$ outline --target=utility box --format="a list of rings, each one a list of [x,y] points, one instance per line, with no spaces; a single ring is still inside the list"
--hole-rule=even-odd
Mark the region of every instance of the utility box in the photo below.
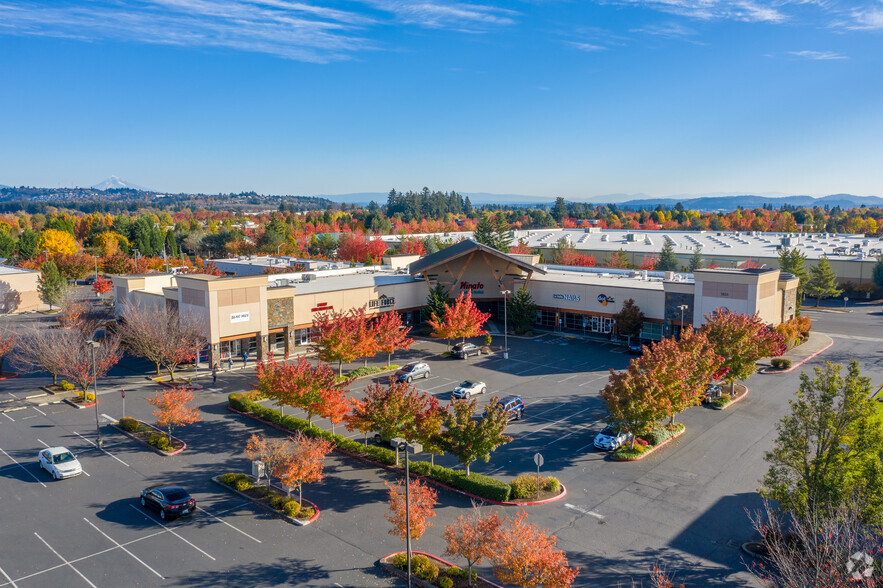
[[[264,477],[265,473],[265,465],[261,460],[252,461],[252,476],[259,480]]]

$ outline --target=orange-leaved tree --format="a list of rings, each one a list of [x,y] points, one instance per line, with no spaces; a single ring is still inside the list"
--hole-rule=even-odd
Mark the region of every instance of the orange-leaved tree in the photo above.
[[[342,362],[348,363],[359,357],[363,343],[360,339],[360,324],[351,311],[330,310],[316,315],[313,324],[313,337],[311,345],[311,349],[316,352],[321,360],[329,363],[338,362],[338,375],[342,375]]]
[[[373,321],[373,333],[376,343],[376,347],[378,351],[387,353],[387,367],[391,362],[391,356],[398,349],[409,349],[414,340],[408,337],[411,327],[404,327],[401,319],[401,315],[393,309],[383,313]]]
[[[310,425],[315,415],[331,419],[333,423],[340,423],[349,408],[340,385],[336,382],[336,378],[332,368],[324,363],[313,364],[301,355],[296,361],[279,364],[272,361],[266,361],[258,364],[257,374],[258,378],[258,388],[265,396],[274,400],[282,407],[287,405],[296,407],[306,411]]]
[[[264,467],[264,472],[267,477],[267,487],[270,487],[272,477],[277,476],[282,472],[282,464],[287,460],[289,453],[289,445],[287,440],[276,438],[267,438],[253,433],[247,442],[245,452],[246,456],[251,460],[258,460],[262,462]]]
[[[0,325],[0,374],[2,374],[3,365],[6,355],[10,353],[15,345],[16,335],[7,321],[3,321]]]
[[[730,383],[730,392],[733,392],[736,380],[745,380],[756,371],[756,362],[763,357],[773,357],[781,355],[785,350],[784,337],[769,328],[756,314],[751,316],[726,310],[719,310],[705,316],[705,322],[700,330],[707,338],[716,353],[724,358],[723,368],[727,370],[725,380]]]
[[[198,407],[187,406],[194,398],[193,392],[187,389],[173,388],[168,388],[147,399],[150,404],[157,408],[151,413],[156,419],[156,427],[167,427],[168,439],[171,445],[171,432],[173,426],[185,426],[201,420],[200,412]]]
[[[495,512],[484,514],[478,504],[473,504],[473,509],[469,515],[461,515],[444,529],[444,537],[446,544],[445,555],[461,557],[467,562],[468,582],[471,587],[473,581],[473,567],[485,560],[490,560],[495,556],[496,544],[499,539],[500,528],[505,521]]]
[[[405,485],[401,480],[391,485],[385,481],[385,485],[389,487],[389,500],[390,512],[385,515],[392,525],[389,534],[394,535],[405,541],[409,534],[412,540],[419,539],[431,524],[429,519],[436,516],[434,509],[438,497],[437,492],[418,479],[410,481],[410,508],[406,508],[406,492]],[[407,523],[406,512],[410,517],[410,528]]]
[[[464,341],[468,337],[473,337],[485,334],[484,325],[491,315],[480,311],[476,306],[471,297],[471,290],[459,295],[451,306],[447,306],[443,317],[438,317],[434,312],[427,322],[433,329],[433,336],[437,338],[449,339],[460,338]]]
[[[534,524],[527,522],[527,514],[524,510],[501,526],[494,556],[494,573],[501,582],[529,588],[537,587],[548,588],[565,588],[570,587],[579,572],[579,568],[570,567],[564,552],[556,547],[556,537]]]
[[[617,372],[611,369],[608,383],[601,392],[601,397],[605,404],[608,415],[608,423],[616,425],[621,431],[632,434],[631,447],[634,448],[636,436],[643,434],[668,413],[669,406],[659,392],[651,372],[640,368],[639,361],[632,361],[625,371]]]
[[[299,432],[289,440],[287,453],[275,470],[275,474],[287,489],[290,497],[291,488],[296,486],[298,490],[298,503],[302,503],[302,484],[322,481],[325,459],[334,446],[328,440],[308,437]]]

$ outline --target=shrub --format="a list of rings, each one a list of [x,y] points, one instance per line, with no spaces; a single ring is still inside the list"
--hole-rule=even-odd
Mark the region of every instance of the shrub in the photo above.
[[[296,517],[301,510],[301,506],[296,499],[287,499],[282,506],[282,510],[284,514],[290,517]]]
[[[255,486],[253,492],[258,498],[262,498],[266,496],[272,492],[268,487],[263,485],[258,485],[260,486]]]
[[[781,367],[784,369],[788,369],[792,367],[792,360],[788,359],[781,359],[780,364],[781,362]]]
[[[123,417],[117,423],[118,427],[125,431],[129,432],[133,432],[138,430],[140,425],[138,421],[131,417]]]
[[[429,582],[433,582],[438,578],[439,572],[439,567],[425,555],[413,555],[411,561],[412,573],[422,580]]]
[[[781,363],[781,359],[777,358],[773,358],[772,360],[771,358],[771,366],[776,369],[782,368]]]
[[[615,451],[614,450],[613,456],[617,459],[624,460],[637,458],[645,452],[647,451],[647,448],[641,445],[636,444],[633,450],[627,443]]]
[[[441,588],[453,588],[453,580],[449,577],[442,577],[438,579],[438,586]]]
[[[315,510],[313,507],[305,506],[301,506],[299,512],[299,518],[310,518],[315,515]]]
[[[510,483],[511,491],[511,497],[517,499],[524,499],[532,496],[536,496],[537,492],[537,479],[535,475],[531,474],[526,474],[516,478]],[[540,481],[541,487],[545,485],[546,479],[541,476]]]
[[[459,577],[464,575],[463,571],[458,566],[453,565],[448,568],[444,572],[447,576],[454,577]]]
[[[218,477],[218,481],[224,484],[228,485],[232,485],[240,474],[232,473],[227,473]]]
[[[77,391],[76,394],[78,398],[87,402],[92,402],[96,399],[94,393],[90,392]]]
[[[389,561],[390,564],[399,569],[404,570],[407,568],[407,557],[405,552],[401,552],[394,555]]]
[[[70,391],[74,390],[75,386],[71,383],[63,379],[59,385],[60,387],[63,391]]]
[[[232,485],[234,489],[241,492],[249,489],[253,487],[253,483],[251,481],[248,477],[243,476],[235,480]]]
[[[170,443],[168,438],[164,435],[157,433],[155,433],[150,436],[149,440],[149,444],[153,446],[162,451],[170,451]]]
[[[557,478],[549,477],[546,481],[543,487],[544,490],[552,492],[560,492],[561,485]]]
[[[732,401],[732,397],[727,393],[723,393],[713,401],[713,405],[719,408],[722,408],[727,405]]]
[[[288,497],[283,495],[278,494],[274,494],[270,499],[269,505],[276,510],[282,510],[285,502],[287,501]]]
[[[484,345],[486,346],[490,346],[492,343],[492,337],[490,334],[486,334],[484,338]]]

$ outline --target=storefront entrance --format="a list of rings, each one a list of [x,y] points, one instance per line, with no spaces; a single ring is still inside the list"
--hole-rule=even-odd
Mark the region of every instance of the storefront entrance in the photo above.
[[[241,338],[228,340],[220,342],[220,355],[221,361],[229,361],[231,358],[235,360],[241,358],[245,352],[253,359],[258,359],[257,354],[257,335]]]

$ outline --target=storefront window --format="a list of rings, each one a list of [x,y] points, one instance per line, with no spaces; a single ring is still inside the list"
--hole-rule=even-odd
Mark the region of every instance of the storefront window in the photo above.
[[[641,339],[654,340],[661,340],[663,337],[663,325],[658,323],[647,323],[645,322],[642,327],[640,335]]]

